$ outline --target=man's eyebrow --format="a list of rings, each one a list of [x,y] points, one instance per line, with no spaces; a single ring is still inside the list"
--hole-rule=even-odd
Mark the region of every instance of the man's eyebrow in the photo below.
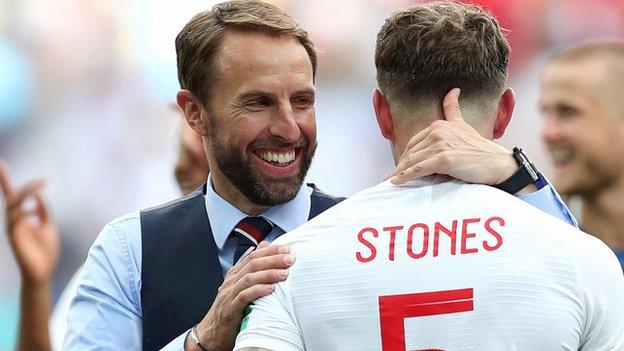
[[[292,95],[315,95],[315,89],[313,88],[308,88],[298,91],[294,94]]]
[[[245,100],[249,99],[262,97],[273,98],[273,94],[261,91],[253,90],[252,91],[246,92],[240,95],[239,98],[241,100]]]

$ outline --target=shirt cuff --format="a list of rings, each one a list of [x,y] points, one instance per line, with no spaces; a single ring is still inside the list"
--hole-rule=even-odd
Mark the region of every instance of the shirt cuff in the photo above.
[[[578,227],[578,223],[559,195],[548,182],[544,176],[543,178],[546,183],[538,191],[531,193],[519,196],[519,198],[537,208],[568,223],[569,224]]]
[[[189,333],[191,329],[189,329],[183,333],[164,347],[160,350],[163,351],[182,351],[184,350],[184,346],[187,334]]]

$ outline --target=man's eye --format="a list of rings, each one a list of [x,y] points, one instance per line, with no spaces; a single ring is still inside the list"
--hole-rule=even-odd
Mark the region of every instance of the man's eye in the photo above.
[[[268,100],[264,99],[259,99],[257,100],[253,100],[246,103],[247,106],[255,108],[263,107],[267,107],[271,104],[270,103]]]
[[[568,106],[561,106],[558,110],[559,115],[563,118],[571,118],[575,117],[579,115],[579,113],[578,109]]]
[[[297,105],[301,107],[308,107],[313,105],[314,104],[314,100],[310,98],[297,98],[292,102]]]

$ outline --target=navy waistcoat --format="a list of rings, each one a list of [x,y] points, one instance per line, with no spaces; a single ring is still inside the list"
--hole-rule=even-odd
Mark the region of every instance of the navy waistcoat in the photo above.
[[[218,249],[214,240],[206,211],[204,196],[206,184],[204,186],[181,198],[157,207],[142,211],[140,215],[142,242],[141,292],[143,343],[143,350],[159,350],[182,333],[201,321],[211,306],[223,281],[223,276],[218,257]],[[343,200],[324,193],[316,188],[313,184],[309,184],[313,189],[311,200],[310,219]]]

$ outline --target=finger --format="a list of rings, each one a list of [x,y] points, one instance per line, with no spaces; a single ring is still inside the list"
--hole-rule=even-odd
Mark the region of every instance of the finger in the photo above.
[[[265,240],[258,245],[258,248],[253,251],[245,257],[232,268],[228,273],[228,275],[238,274],[246,265],[254,259],[262,257],[271,256],[281,254],[288,254],[289,250],[288,246],[282,245],[270,245]]]
[[[9,228],[8,232],[9,236],[13,236],[13,228],[17,223],[21,221],[30,214],[30,211],[25,211],[20,208],[17,208],[13,210],[8,212],[7,213],[7,227]]]
[[[411,137],[407,144],[402,156],[406,153],[411,151],[414,147],[420,143],[428,137],[432,130],[432,129],[431,125],[426,128],[422,130],[415,135]]]
[[[235,295],[246,289],[255,285],[268,284],[272,284],[280,282],[285,280],[288,275],[287,269],[270,269],[246,274],[233,285],[232,291]]]
[[[293,265],[295,260],[294,255],[290,254],[275,254],[277,255],[266,256],[255,258],[250,261],[240,270],[239,275],[242,275],[254,272],[272,269],[285,269]]]
[[[256,250],[262,249],[269,246],[270,245],[268,241],[264,240],[260,242],[256,249],[258,249]]]
[[[237,314],[242,314],[244,310],[250,303],[259,298],[270,295],[274,290],[274,284],[261,284],[252,286],[238,293],[232,302],[231,306],[233,311]]]
[[[27,197],[32,196],[42,188],[45,184],[44,180],[39,179],[34,181],[33,181],[25,186],[16,191],[10,199],[8,199],[7,208],[10,209],[21,206],[23,202]]]
[[[412,148],[409,153],[404,153],[404,154],[399,161],[396,168],[391,172],[387,174],[384,180],[392,178],[402,173],[409,168],[421,162],[436,152],[429,147],[436,142],[431,138],[426,138],[418,144],[413,147]]]
[[[13,187],[11,183],[9,174],[8,169],[5,162],[0,160],[0,186],[2,189],[3,194],[5,198],[6,199],[7,199],[12,196],[13,192]]]
[[[49,220],[49,216],[48,207],[45,200],[40,190],[35,194],[36,208],[36,213],[40,222],[46,222]]]
[[[450,92],[445,95],[443,102],[443,108],[445,119],[448,121],[459,121],[463,122],[464,120],[462,116],[459,104],[459,100],[460,90],[459,88],[453,88]]]
[[[391,179],[392,184],[399,185],[411,180],[414,180],[437,173],[434,166],[435,160],[433,159],[427,159],[407,169],[399,175],[398,175]]]

